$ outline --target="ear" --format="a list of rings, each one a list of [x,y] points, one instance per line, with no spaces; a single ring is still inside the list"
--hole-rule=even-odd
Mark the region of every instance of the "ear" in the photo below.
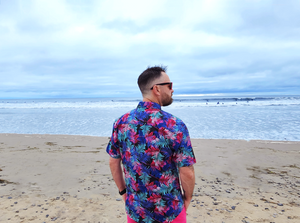
[[[154,85],[153,90],[152,91],[155,96],[160,96],[160,89],[158,85]]]

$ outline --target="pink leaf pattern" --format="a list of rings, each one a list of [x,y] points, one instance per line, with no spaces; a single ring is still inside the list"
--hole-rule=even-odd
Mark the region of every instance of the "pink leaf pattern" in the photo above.
[[[187,128],[181,120],[174,116],[161,110],[161,106],[155,103],[149,102],[139,102],[137,108],[125,114],[114,123],[113,128],[112,136],[107,147],[107,153],[114,158],[121,158],[123,166],[127,191],[126,204],[126,210],[132,219],[138,222],[165,223],[170,222],[178,216],[183,208],[183,199],[179,181],[179,175],[178,168],[192,165],[196,162],[189,135]]]

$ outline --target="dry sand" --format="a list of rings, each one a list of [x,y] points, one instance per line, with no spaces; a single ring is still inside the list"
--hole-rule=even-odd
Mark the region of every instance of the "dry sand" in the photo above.
[[[106,145],[108,141],[108,137],[71,136],[67,135],[34,135],[0,134],[0,222],[108,222],[119,223],[126,222],[124,203],[119,196],[108,167],[108,156],[105,151]],[[188,210],[188,223],[217,222],[276,222],[280,223],[285,222],[300,222],[300,142],[224,140],[194,139],[192,141],[197,161],[195,165],[196,181],[193,201]]]

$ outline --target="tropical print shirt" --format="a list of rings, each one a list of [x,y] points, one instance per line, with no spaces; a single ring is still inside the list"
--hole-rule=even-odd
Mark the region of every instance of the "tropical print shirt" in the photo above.
[[[107,147],[107,153],[114,158],[121,158],[124,172],[127,192],[126,201],[126,211],[129,216],[137,222],[152,223],[165,223],[173,221],[180,213],[184,207],[184,203],[179,181],[179,173],[178,168],[192,165],[196,162],[189,135],[186,125],[181,120],[170,114],[161,110],[161,105],[151,102],[140,102],[136,109],[124,115],[114,123],[112,136]]]

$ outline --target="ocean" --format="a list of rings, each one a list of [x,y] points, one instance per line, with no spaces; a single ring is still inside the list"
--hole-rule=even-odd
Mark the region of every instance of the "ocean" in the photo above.
[[[173,104],[167,107],[163,107],[164,110],[182,119],[188,127],[191,138],[220,139],[268,140],[289,141],[300,141],[300,96],[261,96],[227,97],[215,96],[207,97],[203,96],[193,97],[174,97]],[[109,137],[111,134],[113,122],[120,116],[136,107],[140,99],[136,98],[93,98],[91,99],[18,99],[0,100],[0,133],[39,134],[55,134],[78,135],[101,136]]]

